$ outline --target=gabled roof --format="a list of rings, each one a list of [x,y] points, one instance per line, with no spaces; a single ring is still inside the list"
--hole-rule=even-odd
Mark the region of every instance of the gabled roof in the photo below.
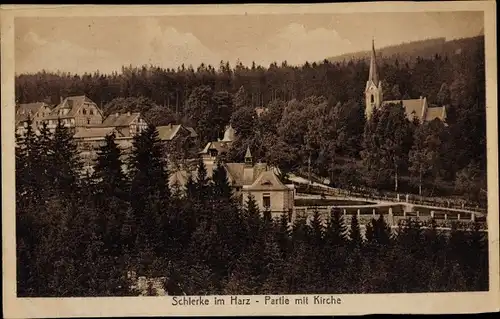
[[[74,137],[75,139],[82,138],[104,138],[108,135],[114,132],[116,136],[124,136],[120,132],[116,131],[114,127],[77,127],[74,129],[76,129]]]
[[[69,112],[63,117],[72,117],[76,116],[78,111],[85,103],[89,103],[94,104],[98,111],[102,115],[102,111],[97,106],[94,102],[84,95],[80,96],[74,96],[65,98],[62,102],[53,109],[49,118],[50,119],[56,119],[61,116],[59,116],[59,110],[64,109],[69,109]]]
[[[234,186],[250,185],[256,180],[259,175],[267,169],[267,164],[261,163],[255,165],[251,167],[247,167],[244,163],[226,163],[225,166],[228,172],[228,176],[230,175]]]
[[[34,102],[36,103],[19,104],[16,111],[15,117],[16,123],[22,122],[27,120],[29,116],[33,117],[42,107],[49,107],[47,103],[41,102]]]
[[[248,187],[244,188],[247,190],[259,190],[264,191],[289,190],[290,188],[283,184],[272,170],[266,170],[260,174],[260,176],[256,179],[254,183]]]
[[[35,103],[19,104],[17,109],[16,114],[23,115],[34,114],[38,112],[43,106],[48,107],[48,104],[47,104],[43,102],[33,102]]]
[[[103,121],[102,125],[105,126],[123,127],[128,126],[136,119],[140,117],[140,113],[116,113],[110,115]]]
[[[182,125],[176,125],[168,124],[170,125],[156,127],[158,131],[160,140],[166,140],[170,141],[171,140],[177,135],[179,131],[184,130],[185,130],[190,133],[190,137],[194,138],[198,136],[194,129],[190,127],[186,127]]]
[[[207,154],[209,150],[217,150],[219,154],[220,153],[224,152],[228,152],[231,142],[221,141],[218,141],[214,142],[208,142],[204,149],[199,153],[202,154]]]
[[[170,125],[172,124],[165,126],[158,126],[157,129],[159,136],[160,140],[168,140],[168,141],[172,140],[180,129],[182,125]]]

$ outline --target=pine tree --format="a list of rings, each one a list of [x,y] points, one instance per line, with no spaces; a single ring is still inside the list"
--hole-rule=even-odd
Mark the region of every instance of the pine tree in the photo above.
[[[379,217],[374,225],[374,233],[376,242],[380,245],[385,246],[389,245],[391,237],[391,229],[389,226],[386,222],[382,212],[379,215]]]
[[[311,246],[319,248],[322,248],[324,241],[323,239],[324,235],[324,229],[323,222],[321,216],[317,210],[315,210],[312,217],[309,227],[310,227],[310,231],[309,232],[310,236],[309,240]]]
[[[77,146],[73,138],[73,132],[71,128],[65,127],[61,119],[58,119],[58,123],[55,129],[54,135],[51,141],[51,146],[49,150],[48,159],[51,163],[48,175],[52,178],[51,182],[53,186],[53,191],[74,203],[71,199],[74,198],[79,190],[79,179],[82,175],[83,171],[83,167]]]
[[[227,175],[227,171],[223,165],[219,160],[215,169],[214,169],[212,178],[213,182],[213,192],[214,200],[221,200],[230,201],[232,197],[232,190]]]
[[[357,248],[361,248],[363,243],[363,239],[361,233],[359,222],[356,214],[353,214],[351,218],[350,237],[350,242],[352,247]]]
[[[122,199],[127,199],[127,180],[122,168],[123,167],[123,163],[121,159],[121,151],[115,141],[115,135],[111,134],[106,136],[104,144],[97,149],[97,157],[93,175],[97,182],[97,187],[103,195],[104,193],[106,198],[107,197],[115,196]]]
[[[133,150],[130,156],[128,165],[130,178],[131,182],[130,193],[131,198],[135,198],[131,202],[134,221],[134,229],[137,245],[134,250],[135,256],[140,251],[147,248],[152,249],[153,253],[164,253],[167,248],[169,240],[169,228],[173,226],[168,209],[169,209],[170,191],[168,183],[168,175],[162,151],[162,145],[155,127],[150,125],[147,129],[134,137],[133,146]]]
[[[327,224],[325,232],[325,241],[327,246],[332,247],[342,246],[348,243],[348,230],[344,222],[340,209],[334,207],[331,211]]]

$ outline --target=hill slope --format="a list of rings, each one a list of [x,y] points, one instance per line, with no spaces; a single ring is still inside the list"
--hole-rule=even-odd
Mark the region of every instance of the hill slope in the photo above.
[[[397,59],[401,62],[409,62],[414,60],[418,57],[425,58],[429,58],[434,56],[437,54],[442,56],[455,54],[473,46],[484,43],[484,35],[478,35],[477,37],[465,38],[448,41],[444,38],[438,38],[412,42],[380,48],[376,48],[378,57],[382,60],[386,59],[390,60]],[[369,60],[371,52],[370,50],[345,54],[334,57],[326,58],[331,62],[339,62],[352,60]]]

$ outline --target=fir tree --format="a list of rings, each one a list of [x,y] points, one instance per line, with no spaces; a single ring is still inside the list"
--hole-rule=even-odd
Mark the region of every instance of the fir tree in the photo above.
[[[350,235],[350,242],[353,248],[361,248],[363,243],[363,239],[361,235],[361,232],[359,222],[356,214],[353,214],[351,218]]]
[[[158,133],[155,127],[150,125],[147,129],[134,137],[133,146],[133,150],[130,156],[128,165],[131,183],[130,192],[130,196],[134,199],[131,204],[135,226],[135,232],[137,247],[135,247],[135,254],[143,249],[150,248],[156,253],[164,253],[168,244],[168,240],[169,228],[172,226],[168,210],[168,206],[170,197],[170,191],[168,183],[168,175],[163,157],[161,140],[159,140]]]
[[[325,241],[328,246],[332,247],[340,246],[344,245],[348,243],[348,230],[344,222],[340,209],[334,207],[331,211],[327,224],[325,232]]]

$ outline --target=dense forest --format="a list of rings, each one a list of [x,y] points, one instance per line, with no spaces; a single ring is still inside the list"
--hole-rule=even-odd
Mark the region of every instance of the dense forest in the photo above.
[[[225,171],[219,162],[211,178],[207,178],[206,168],[200,160],[196,176],[189,179],[185,189],[167,185],[168,173],[157,131],[153,125],[134,138],[132,151],[125,164],[112,134],[99,149],[94,174],[82,176],[80,158],[71,132],[60,123],[53,134],[43,125],[38,136],[29,125],[25,134],[16,138],[17,293],[19,297],[36,296],[122,296],[137,295],[137,291],[130,288],[131,280],[127,275],[129,270],[148,277],[167,277],[165,288],[169,295],[345,293],[374,293],[462,291],[488,290],[488,258],[487,233],[479,231],[474,223],[467,229],[457,229],[456,225],[444,234],[431,223],[431,227],[423,229],[418,223],[410,220],[407,226],[391,231],[382,215],[367,224],[363,235],[356,215],[344,217],[335,208],[325,221],[316,212],[309,224],[301,217],[289,224],[288,214],[273,220],[268,212],[260,212],[251,197],[244,205],[234,196]],[[127,166],[126,174],[122,169],[123,163]],[[155,295],[150,288],[148,294]]]
[[[445,105],[447,109],[447,123],[411,123],[405,119],[401,108],[384,109],[367,124],[364,113],[364,92],[368,71],[367,61],[363,58],[338,62],[306,63],[300,66],[291,66],[285,62],[264,67],[254,64],[248,67],[238,63],[234,68],[222,60],[218,68],[203,64],[196,68],[183,65],[174,70],[152,66],[124,67],[121,73],[76,75],[61,73],[20,74],[16,78],[16,100],[20,103],[45,100],[56,105],[62,96],[85,94],[104,109],[105,114],[121,111],[141,111],[151,124],[183,123],[194,127],[200,136],[200,147],[222,136],[225,126],[231,123],[236,130],[238,138],[226,160],[240,161],[247,147],[251,148],[255,158],[277,166],[284,172],[304,173],[309,172],[322,181],[328,177],[332,186],[345,188],[358,187],[382,189],[431,196],[460,196],[474,205],[486,206],[486,121],[484,51],[484,36],[441,43],[437,40],[426,41],[425,58],[409,54],[419,43],[390,48],[391,55],[378,62],[386,100],[426,96],[431,105]],[[260,116],[256,116],[255,107],[264,107],[268,110]],[[401,61],[395,53],[398,48],[403,51]]]

